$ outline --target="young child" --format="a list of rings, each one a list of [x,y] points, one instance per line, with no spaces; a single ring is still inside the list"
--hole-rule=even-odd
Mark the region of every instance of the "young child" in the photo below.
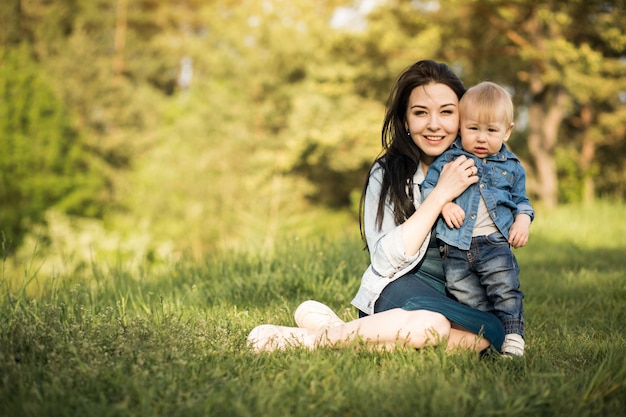
[[[513,128],[513,104],[510,96],[502,87],[490,82],[482,82],[467,91],[459,102],[460,124],[460,135],[447,151],[435,160],[429,169],[422,185],[424,199],[436,184],[443,166],[461,155],[474,159],[475,163],[472,174],[479,176],[479,181],[471,186],[453,202],[443,207],[442,216],[436,226],[436,233],[440,246],[448,291],[461,302],[483,311],[493,312],[502,321],[506,336],[501,350],[503,354],[519,356],[524,354],[524,339],[523,294],[520,290],[519,267],[510,247],[519,248],[527,244],[530,224],[534,217],[534,211],[526,194],[526,174],[518,158],[504,146]]]

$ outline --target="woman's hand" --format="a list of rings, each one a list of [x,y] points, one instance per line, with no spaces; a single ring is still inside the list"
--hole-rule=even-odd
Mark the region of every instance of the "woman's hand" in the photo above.
[[[450,162],[443,167],[437,183],[433,191],[437,191],[446,202],[450,202],[457,197],[471,185],[478,182],[479,178],[477,175],[478,169],[475,165],[474,160],[462,155]]]
[[[438,182],[426,199],[417,208],[416,212],[407,219],[402,225],[402,238],[406,256],[413,256],[420,248],[428,235],[446,203],[450,202],[459,195],[468,187],[472,184],[478,182],[477,170],[472,159],[460,155],[457,159],[445,165],[440,174]]]

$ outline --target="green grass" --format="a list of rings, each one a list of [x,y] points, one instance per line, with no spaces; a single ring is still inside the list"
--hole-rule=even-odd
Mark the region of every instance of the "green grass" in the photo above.
[[[527,354],[521,359],[503,360],[494,354],[480,358],[472,353],[446,355],[441,347],[412,351],[372,352],[361,349],[327,349],[310,352],[299,349],[270,354],[254,354],[245,347],[246,334],[259,323],[293,324],[292,311],[305,298],[315,298],[330,304],[346,319],[356,314],[348,305],[368,260],[359,241],[348,239],[287,242],[271,254],[242,253],[164,266],[96,265],[82,276],[43,276],[26,272],[20,288],[8,284],[17,279],[4,276],[0,306],[0,416],[489,416],[621,416],[626,406],[626,225],[623,221],[624,205],[599,204],[591,207],[566,207],[538,214],[528,246],[516,252],[521,265],[527,324]]]

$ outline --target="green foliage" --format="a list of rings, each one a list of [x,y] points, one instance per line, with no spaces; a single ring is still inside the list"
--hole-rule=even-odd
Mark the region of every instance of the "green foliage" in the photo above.
[[[583,188],[583,184],[580,166],[578,164],[576,151],[570,147],[564,147],[556,150],[556,161],[559,168],[559,200],[565,203],[574,203],[582,201]]]
[[[602,203],[587,207],[565,206],[553,211],[539,210],[528,246],[516,251],[521,268],[527,320],[527,354],[522,358],[503,360],[498,355],[446,354],[443,348],[370,352],[362,348],[307,350],[297,348],[270,354],[253,354],[244,343],[249,330],[261,323],[293,325],[292,311],[303,299],[314,298],[328,303],[343,319],[353,319],[356,311],[348,306],[368,258],[354,238],[287,242],[274,252],[233,252],[199,262],[187,259],[169,265],[141,264],[95,264],[81,276],[60,273],[28,275],[20,286],[9,287],[3,275],[0,302],[0,415],[181,416],[229,415],[300,416],[390,416],[405,415],[454,416],[514,415],[521,416],[597,416],[620,415],[626,405],[626,363],[624,355],[626,324],[623,248],[626,244],[622,205]]]
[[[624,199],[624,86],[624,4],[619,1],[516,1],[476,0],[355,2],[346,0],[305,1],[193,0],[174,2],[159,0],[7,0],[0,5],[0,43],[6,52],[26,46],[34,58],[24,69],[38,72],[39,76],[21,79],[44,83],[52,97],[47,104],[65,114],[69,140],[82,143],[76,151],[90,173],[76,177],[71,193],[44,215],[52,219],[64,218],[58,211],[104,218],[97,228],[82,218],[58,222],[72,231],[30,229],[29,243],[38,235],[61,236],[50,252],[63,247],[90,232],[94,253],[111,252],[110,242],[119,242],[121,253],[127,254],[128,246],[138,246],[133,258],[192,253],[198,257],[230,246],[269,247],[287,236],[315,234],[331,223],[338,229],[353,226],[356,202],[368,167],[380,150],[380,132],[386,97],[398,73],[419,58],[446,60],[468,85],[487,78],[513,87],[520,116],[512,143],[528,167],[531,186],[547,183],[538,173],[539,150],[553,166],[560,203],[600,196]],[[555,142],[538,140],[546,148],[530,146],[530,132],[540,132],[539,140],[556,131]],[[357,20],[333,26],[340,10],[350,12]],[[25,96],[12,96],[6,106],[33,105]],[[560,123],[550,124],[546,114],[563,111]],[[191,78],[180,82],[184,63],[190,64]],[[101,205],[89,203],[96,187]],[[533,103],[539,111],[524,119]],[[28,184],[31,173],[18,177]],[[108,244],[96,249],[98,239]]]
[[[28,47],[8,50],[2,57],[0,72],[0,173],[0,228],[17,247],[28,227],[43,221],[44,213],[50,206],[64,212],[95,217],[102,214],[102,208],[97,204],[99,189],[103,183],[102,177],[91,168],[89,152],[81,142],[81,136],[74,128],[67,110],[41,73],[41,69],[31,60]]]
[[[538,3],[530,1],[503,2],[496,0],[482,0],[470,2],[453,1],[448,3],[460,6],[445,20],[451,23],[450,46],[443,50],[445,57],[462,65],[464,78],[471,84],[487,78],[514,88],[516,104],[519,111],[529,110],[529,117],[516,127],[523,129],[529,151],[528,158],[529,188],[537,192],[543,203],[557,203],[557,195],[572,197],[567,189],[576,178],[569,178],[555,186],[560,179],[557,173],[567,171],[586,178],[594,178],[598,165],[597,156],[586,156],[601,147],[610,147],[618,152],[616,144],[624,141],[624,131],[606,123],[602,119],[614,121],[623,117],[624,107],[623,92],[626,88],[625,67],[622,58],[625,52],[626,38],[622,30],[626,17],[623,1],[549,1]],[[558,148],[572,146],[581,157],[577,159],[579,173],[561,166],[554,167]],[[612,165],[612,157],[605,169],[611,177],[621,176],[622,170]],[[569,163],[561,158],[558,162]]]

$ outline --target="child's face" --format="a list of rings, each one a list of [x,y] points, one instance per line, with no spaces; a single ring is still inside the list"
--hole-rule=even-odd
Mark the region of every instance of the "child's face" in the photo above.
[[[513,127],[513,123],[507,124],[500,118],[494,117],[490,120],[478,120],[478,112],[468,109],[461,115],[460,126],[460,130],[463,149],[480,158],[484,158],[497,153],[501,148],[503,143],[508,140]]]

